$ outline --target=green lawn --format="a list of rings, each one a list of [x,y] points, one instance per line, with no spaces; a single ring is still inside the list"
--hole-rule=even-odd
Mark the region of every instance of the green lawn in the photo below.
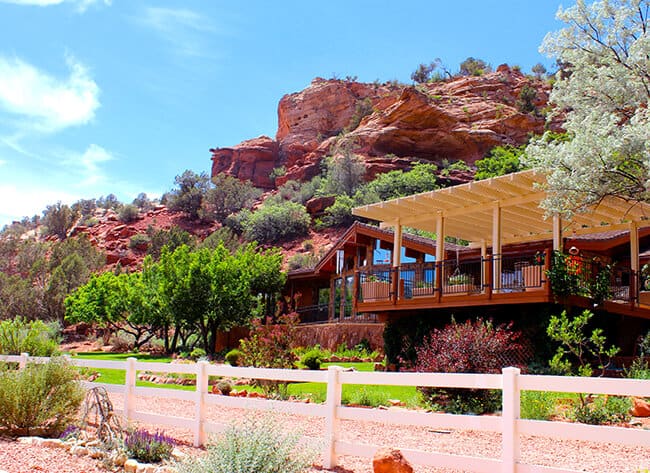
[[[344,385],[342,393],[343,403],[381,405],[387,405],[387,399],[398,399],[410,406],[419,405],[420,396],[415,387],[407,386],[350,385]],[[80,353],[73,356],[77,358],[93,360],[125,361],[128,357],[136,357],[138,361],[151,362],[171,362],[171,356],[154,356],[146,354],[130,353],[119,354],[115,353],[94,352],[92,353]],[[291,383],[288,388],[288,394],[298,397],[309,397],[315,402],[324,402],[326,395],[326,385],[322,383]],[[125,384],[125,371],[116,369],[91,368],[100,374],[97,382],[112,384]],[[374,362],[337,362],[335,363],[323,363],[323,368],[333,365],[345,367],[352,367],[359,371],[374,371]],[[137,386],[184,390],[194,390],[194,386],[186,386],[170,384],[163,385],[137,380]],[[259,391],[259,388],[250,386],[237,386],[238,391],[243,389]]]

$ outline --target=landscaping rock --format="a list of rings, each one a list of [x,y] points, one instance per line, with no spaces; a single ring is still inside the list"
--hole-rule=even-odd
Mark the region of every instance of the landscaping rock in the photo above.
[[[88,455],[89,451],[88,448],[81,446],[75,446],[70,449],[70,453],[77,456],[84,456]]]
[[[117,466],[124,466],[127,460],[128,460],[127,456],[123,453],[115,453],[111,458],[112,463]]]
[[[373,473],[413,473],[413,468],[403,456],[399,450],[392,448],[379,448],[373,458]]]
[[[631,412],[632,416],[637,417],[650,417],[650,403],[642,399],[637,398],[633,398],[633,406]]]
[[[170,455],[171,458],[176,461],[181,461],[188,455],[183,452],[177,448],[175,446],[172,451]]]
[[[65,446],[62,440],[60,439],[42,439],[40,445],[44,447],[53,448],[65,448]]]
[[[35,439],[37,439],[37,437],[20,437],[17,439],[18,443],[27,444],[36,444]]]
[[[136,473],[137,471],[138,463],[135,459],[130,459],[126,460],[126,461],[123,466],[124,466],[125,473]]]

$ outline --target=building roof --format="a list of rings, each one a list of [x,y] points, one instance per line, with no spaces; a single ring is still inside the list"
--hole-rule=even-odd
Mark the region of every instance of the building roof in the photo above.
[[[300,268],[295,270],[289,271],[289,275],[293,276],[306,275],[317,272],[335,255],[336,251],[340,249],[358,234],[361,234],[380,239],[387,242],[392,242],[394,233],[392,229],[381,228],[359,222],[354,222],[346,231],[323,256],[315,266],[307,268]],[[426,253],[432,253],[436,246],[436,242],[432,239],[407,233],[403,233],[402,241],[404,246]],[[466,246],[445,242],[445,251],[456,252],[469,251],[470,249]]]
[[[472,242],[491,241],[494,209],[500,207],[501,219],[501,243],[511,243],[550,239],[553,234],[553,219],[549,218],[539,204],[547,196],[541,185],[545,184],[545,175],[539,171],[528,170],[511,174],[400,198],[355,208],[352,214],[393,225],[402,225],[435,232],[437,217],[443,217],[445,222],[445,234]],[[650,205],[643,203],[631,203],[608,196],[586,213],[576,214],[570,221],[562,221],[563,233],[574,235],[628,229],[630,221],[643,221],[650,217]]]

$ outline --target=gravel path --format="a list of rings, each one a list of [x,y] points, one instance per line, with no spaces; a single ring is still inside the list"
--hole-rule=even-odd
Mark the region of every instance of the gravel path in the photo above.
[[[342,440],[352,442],[492,458],[498,458],[500,454],[500,435],[495,433],[461,430],[438,431],[425,427],[406,427],[370,422],[343,421],[341,425]],[[636,473],[650,467],[650,445],[644,448],[576,441],[559,441],[545,438],[522,436],[521,441],[521,458],[525,463],[568,468],[580,471],[599,473]],[[98,461],[85,457],[77,457],[59,449],[37,447],[0,439],[0,469],[12,473],[48,472],[53,473],[92,473],[104,471]],[[135,405],[138,411],[190,418],[194,412],[194,404],[185,401],[156,398],[138,398]],[[309,438],[320,439],[324,430],[323,419],[292,415],[276,414],[275,418],[288,429],[301,431]],[[363,473],[372,473],[371,460],[358,457],[344,456],[339,459],[340,467],[334,470],[328,470],[315,466],[310,472]],[[208,416],[210,420],[223,423],[237,422],[251,412],[245,410],[208,406]],[[192,433],[183,429],[163,428],[165,432],[181,441],[181,449],[193,455],[201,454],[201,450],[191,447]],[[455,470],[415,466],[415,473],[456,473],[465,471],[460,468]],[[121,406],[123,401],[121,394],[110,394],[114,405]],[[318,447],[320,440],[315,440],[313,446]],[[146,426],[153,429],[161,428],[154,426]],[[255,415],[268,415],[263,412]]]
[[[461,430],[438,432],[434,428],[389,425],[371,422],[342,421],[341,427],[342,441],[456,454],[500,458],[501,436],[495,433]],[[577,441],[562,441],[538,437],[521,436],[521,460],[526,463],[567,468],[597,473],[636,473],[641,469],[650,467],[650,445],[645,448]],[[136,402],[136,410],[182,417],[191,417],[195,411],[192,402],[154,398],[139,398]],[[320,439],[324,430],[324,419],[292,415],[277,414],[277,419],[289,429],[302,431],[308,437]],[[340,460],[341,469],[333,470],[315,469],[314,471],[331,471],[357,473],[372,473],[371,459],[344,456]],[[208,419],[222,423],[236,422],[248,413],[244,410],[223,408],[218,406],[208,406]],[[187,430],[164,428],[165,432],[188,443],[192,442],[192,434]],[[441,472],[456,473],[464,470],[437,469],[429,467],[415,467],[416,473],[428,473]],[[121,406],[123,401],[121,395],[111,394],[114,405]]]

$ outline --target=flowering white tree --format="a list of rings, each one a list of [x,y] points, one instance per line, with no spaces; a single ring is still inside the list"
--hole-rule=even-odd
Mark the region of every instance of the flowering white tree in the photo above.
[[[563,66],[557,75],[550,99],[555,108],[554,114],[564,114],[568,141],[553,141],[549,132],[529,144],[524,158],[527,165],[541,168],[548,173],[547,189],[549,196],[543,204],[548,211],[566,214],[582,210],[608,196],[614,196],[630,201],[650,201],[648,184],[650,165],[650,114],[648,107],[650,96],[650,37],[648,17],[650,10],[650,0],[601,0],[588,5],[584,0],[577,0],[577,4],[563,11],[561,7],[556,17],[568,25],[560,31],[547,34],[540,50],[557,59]]]

